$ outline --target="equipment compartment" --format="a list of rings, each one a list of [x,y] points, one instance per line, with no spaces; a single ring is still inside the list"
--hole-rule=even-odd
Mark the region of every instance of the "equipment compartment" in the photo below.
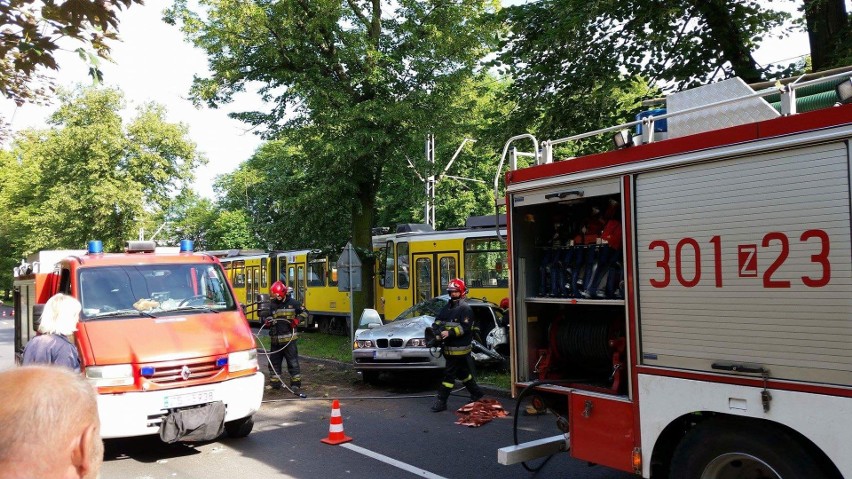
[[[515,227],[512,245],[519,279],[516,316],[518,345],[526,344],[525,350],[519,352],[516,379],[519,383],[537,381],[552,382],[561,386],[609,394],[627,395],[626,326],[624,303],[624,258],[621,227],[621,199],[618,193],[610,193],[592,197],[583,197],[581,188],[567,193],[553,192],[526,196],[525,205],[514,208],[513,220]],[[538,204],[527,204],[539,199]]]
[[[514,249],[518,255],[525,258],[528,266],[532,268],[526,278],[527,298],[578,299],[595,300],[623,300],[623,258],[620,199],[618,195],[606,195],[598,197],[562,200],[554,203],[540,204],[516,208],[515,221],[517,225]],[[554,198],[560,198],[558,193],[553,193]]]

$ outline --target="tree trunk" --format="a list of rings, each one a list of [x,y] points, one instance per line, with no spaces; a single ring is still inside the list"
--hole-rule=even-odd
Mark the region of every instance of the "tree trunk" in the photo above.
[[[714,39],[722,52],[723,59],[730,63],[734,74],[742,79],[747,83],[753,83],[763,80],[761,72],[758,68],[750,50],[746,45],[746,40],[743,32],[731,16],[729,4],[729,0],[697,0],[692,3],[706,21]]]
[[[844,37],[843,33],[847,26],[848,20],[844,0],[804,0],[805,14],[810,46],[813,72],[835,66],[835,56],[838,52],[837,46],[844,47],[841,43]]]
[[[352,328],[350,332],[350,339],[354,339],[354,330],[364,309],[375,307],[372,303],[374,296],[374,262],[372,258],[372,230],[375,207],[375,188],[361,187],[358,190],[357,201],[353,202],[352,209],[352,245],[359,253],[359,258],[362,263],[361,283],[362,287],[360,292],[353,292],[352,305],[353,316],[352,321]],[[362,252],[369,252],[371,256],[367,257]]]

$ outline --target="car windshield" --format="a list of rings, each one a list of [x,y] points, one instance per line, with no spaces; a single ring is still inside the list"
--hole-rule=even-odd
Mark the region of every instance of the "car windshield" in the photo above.
[[[403,319],[407,319],[426,315],[436,317],[438,313],[449,300],[445,297],[436,297],[416,304],[408,309],[402,312],[394,321]]]
[[[151,316],[177,312],[184,314],[188,312],[216,312],[235,309],[236,304],[229,290],[220,266],[213,264],[183,264],[130,265],[81,268],[79,272],[80,298],[83,308],[83,320],[106,318]]]

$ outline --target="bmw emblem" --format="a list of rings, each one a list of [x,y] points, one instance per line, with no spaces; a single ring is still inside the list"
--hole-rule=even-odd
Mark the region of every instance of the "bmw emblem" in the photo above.
[[[191,371],[189,367],[185,365],[184,365],[181,370],[181,376],[183,380],[187,380],[189,379],[191,375]]]

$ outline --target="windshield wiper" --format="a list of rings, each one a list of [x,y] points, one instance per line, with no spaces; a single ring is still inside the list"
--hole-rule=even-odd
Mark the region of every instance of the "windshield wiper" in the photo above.
[[[220,311],[211,308],[207,306],[201,305],[183,305],[173,309],[165,310],[163,312],[181,311],[201,311],[210,312],[218,314]]]
[[[143,316],[151,318],[155,318],[156,316],[150,313],[133,309],[123,309],[121,310],[111,311],[107,312],[99,313],[89,318],[90,319],[97,319],[113,317],[128,316]]]

